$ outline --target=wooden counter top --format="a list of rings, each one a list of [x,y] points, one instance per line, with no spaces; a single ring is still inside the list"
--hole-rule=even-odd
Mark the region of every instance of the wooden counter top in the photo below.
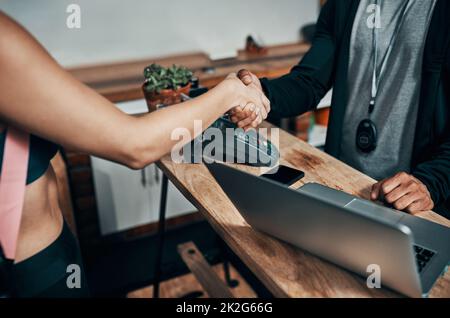
[[[198,208],[215,230],[270,291],[277,297],[398,297],[398,294],[386,289],[368,289],[365,280],[358,276],[290,245],[255,230],[247,224],[204,165],[194,164],[174,164],[168,155],[157,164],[183,194]],[[303,170],[306,176],[292,187],[296,188],[308,182],[316,182],[367,199],[374,180],[323,152],[280,130],[280,143],[281,163]],[[432,290],[430,297],[450,297],[450,271],[440,278]],[[419,216],[450,227],[450,221],[430,211],[422,213]],[[257,174],[262,174],[261,169],[240,165],[234,165],[238,168]]]

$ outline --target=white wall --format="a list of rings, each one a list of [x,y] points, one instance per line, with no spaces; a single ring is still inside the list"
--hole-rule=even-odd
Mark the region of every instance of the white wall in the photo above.
[[[277,44],[298,41],[300,27],[307,23],[315,22],[319,10],[318,0],[134,0],[0,0],[0,8],[20,22],[33,33],[63,66],[72,66],[129,60],[195,51],[204,51],[218,53],[243,48],[245,39],[248,34],[253,34],[261,39],[266,44]],[[67,29],[66,24],[66,7],[72,3],[80,4],[81,10],[81,29]]]

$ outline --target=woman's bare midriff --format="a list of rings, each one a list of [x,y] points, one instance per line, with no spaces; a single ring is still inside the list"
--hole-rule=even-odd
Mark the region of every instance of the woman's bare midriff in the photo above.
[[[26,259],[40,252],[52,243],[58,237],[62,230],[63,219],[58,200],[58,195],[56,179],[51,163],[45,174],[30,184],[26,186],[25,198],[17,247],[15,261],[17,263]],[[0,134],[4,131],[6,126],[0,122]]]
[[[26,189],[24,205],[17,248],[15,262],[17,263],[26,259],[40,252],[54,242],[61,232],[63,221],[62,214],[59,206],[56,179],[52,166],[50,165],[45,174],[31,184],[27,185]]]

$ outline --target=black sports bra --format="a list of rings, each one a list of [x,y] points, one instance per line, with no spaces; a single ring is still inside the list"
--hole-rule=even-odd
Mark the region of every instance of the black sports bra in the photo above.
[[[29,184],[40,178],[47,170],[51,159],[55,156],[59,149],[59,146],[50,142],[33,135],[30,135],[30,151],[28,167],[27,179],[26,184]],[[5,141],[6,137],[7,128],[2,132],[0,134],[0,169],[1,169],[3,160],[4,148]]]

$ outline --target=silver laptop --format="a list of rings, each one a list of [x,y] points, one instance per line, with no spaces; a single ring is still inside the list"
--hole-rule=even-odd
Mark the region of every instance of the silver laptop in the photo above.
[[[241,214],[252,227],[278,238],[367,278],[374,265],[380,270],[382,286],[390,288],[411,297],[426,297],[438,278],[446,272],[450,259],[450,228],[408,214],[384,207],[366,200],[314,183],[307,184],[297,190],[290,189],[285,185],[240,171],[219,163],[206,165],[212,174]]]

